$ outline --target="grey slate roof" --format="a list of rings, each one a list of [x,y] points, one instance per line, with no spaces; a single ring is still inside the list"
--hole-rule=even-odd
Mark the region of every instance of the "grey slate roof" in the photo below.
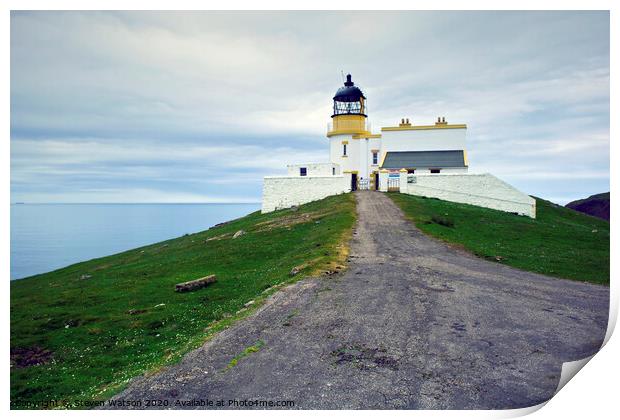
[[[383,162],[382,168],[390,169],[413,168],[437,168],[460,167],[465,167],[464,153],[463,150],[450,150],[446,151],[416,151],[388,152]]]

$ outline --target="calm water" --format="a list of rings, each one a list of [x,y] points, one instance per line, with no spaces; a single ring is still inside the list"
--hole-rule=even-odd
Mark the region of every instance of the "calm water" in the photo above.
[[[17,204],[11,206],[11,280],[16,279],[53,270],[78,262],[119,252],[160,241],[204,230],[216,224],[245,215],[259,209],[261,204]]]

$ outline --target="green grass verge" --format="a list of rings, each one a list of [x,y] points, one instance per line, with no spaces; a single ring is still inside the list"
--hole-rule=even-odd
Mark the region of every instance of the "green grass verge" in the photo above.
[[[26,401],[100,399],[114,395],[132,377],[177,361],[186,352],[199,346],[213,334],[249,313],[280,286],[308,275],[344,266],[348,253],[348,243],[355,220],[355,201],[350,193],[303,205],[296,211],[284,210],[262,215],[258,212],[208,230],[110,256],[79,263],[51,272],[11,282],[11,402]],[[175,293],[174,284],[210,274],[217,275],[217,282],[203,289],[187,293]],[[302,270],[292,278],[289,272],[297,265]],[[233,240],[232,235],[240,229],[248,232]],[[43,364],[24,367],[24,360]],[[256,301],[248,309],[243,305],[252,300]]]
[[[226,370],[230,369],[234,367],[238,364],[240,360],[250,355],[250,354],[258,352],[264,346],[264,342],[262,340],[258,340],[254,345],[250,346],[245,349],[239,354],[232,359],[227,365]]]
[[[557,277],[608,285],[610,276],[610,230],[608,222],[563,207],[541,199],[536,198],[537,214],[536,219],[484,208],[434,199],[397,193],[388,194],[414,224],[424,232],[449,243],[458,244],[478,256],[522,269]]]

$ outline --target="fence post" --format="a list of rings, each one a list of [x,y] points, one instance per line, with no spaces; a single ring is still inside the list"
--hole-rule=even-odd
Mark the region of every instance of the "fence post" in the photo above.
[[[399,192],[402,193],[407,193],[407,177],[408,173],[406,169],[402,168],[399,172]]]
[[[384,169],[381,169],[379,175],[379,191],[383,192],[387,192],[388,190],[388,170]]]

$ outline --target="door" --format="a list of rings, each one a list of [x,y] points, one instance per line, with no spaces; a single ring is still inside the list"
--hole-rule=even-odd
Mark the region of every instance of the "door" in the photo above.
[[[356,173],[352,173],[351,176],[351,191],[356,191],[357,189],[357,175]]]
[[[378,172],[374,174],[375,180],[374,184],[375,186],[375,190],[379,191],[379,174]]]

